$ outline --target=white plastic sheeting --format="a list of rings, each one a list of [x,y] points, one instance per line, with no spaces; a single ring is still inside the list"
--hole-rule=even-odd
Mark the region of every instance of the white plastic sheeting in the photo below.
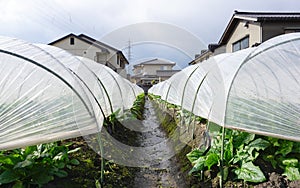
[[[259,134],[267,135],[291,140],[300,141],[300,49],[300,33],[294,33],[276,37],[266,42],[255,48],[251,48],[232,53],[223,54],[213,57],[202,63],[195,65],[189,67],[176,74],[168,80],[158,84],[149,89],[149,93],[161,96],[164,101],[178,105],[187,110],[212,122],[224,127],[242,130]],[[165,89],[170,87],[175,89]]]
[[[114,112],[119,109],[123,110],[127,110],[131,108],[133,103],[135,100],[137,95],[143,93],[143,89],[123,78],[111,69],[103,65],[95,63],[95,62],[87,58],[81,57],[76,57],[86,66],[97,76],[100,85],[104,86],[102,89],[105,94],[100,96],[105,100],[100,104],[105,104],[106,108],[107,108],[106,112],[110,115],[112,111]],[[112,104],[112,110],[111,106]]]
[[[109,115],[119,109],[123,110],[131,107],[134,101],[135,96],[143,92],[141,88],[126,81],[110,69],[93,61],[83,60],[68,53],[68,52],[52,46],[37,44],[31,44],[21,40],[5,37],[0,37],[0,111],[0,149],[11,149],[31,145],[75,137],[99,132],[102,126],[104,117]],[[110,86],[117,86],[122,89],[119,90]],[[109,100],[114,104],[111,110]],[[127,96],[122,96],[125,92]],[[97,69],[94,69],[94,64]]]

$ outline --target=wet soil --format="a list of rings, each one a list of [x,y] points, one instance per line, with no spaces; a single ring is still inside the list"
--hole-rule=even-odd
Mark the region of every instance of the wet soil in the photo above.
[[[138,138],[138,143],[147,150],[145,153],[146,154],[145,158],[141,158],[141,160],[145,160],[144,163],[148,167],[140,167],[135,174],[135,176],[132,187],[188,187],[183,176],[181,172],[181,166],[176,155],[175,148],[178,140],[170,139],[164,129],[162,128],[160,119],[157,116],[157,110],[149,100],[146,100],[144,112],[144,118],[140,127],[140,131],[141,133]],[[147,159],[151,159],[151,161],[146,161]]]
[[[105,160],[105,171],[103,187],[141,187],[145,188],[166,187],[174,187],[179,188],[192,187],[194,188],[219,187],[217,175],[219,169],[214,169],[207,175],[210,177],[200,181],[199,177],[188,176],[188,172],[192,167],[186,158],[186,154],[191,151],[192,147],[198,146],[201,141],[201,136],[199,136],[191,142],[182,143],[182,137],[186,137],[181,130],[176,129],[176,123],[171,115],[162,111],[154,104],[150,100],[146,100],[143,118],[143,121],[124,121],[116,124],[112,136],[123,143],[134,147],[144,149],[135,151],[135,158],[131,160],[137,162],[138,166],[131,166],[116,164],[111,161]],[[95,187],[95,181],[100,179],[100,171],[101,157],[87,145],[86,141],[82,138],[69,140],[75,143],[70,147],[82,147],[81,152],[73,155],[80,160],[80,165],[68,170],[69,176],[65,178],[57,179],[45,186],[49,188],[66,187]],[[300,188],[300,181],[291,182],[274,169],[270,168],[270,165],[262,163],[258,161],[259,164],[267,177],[268,181],[260,184],[250,184],[235,180],[225,182],[224,187],[230,187],[281,188]],[[201,135],[204,128],[203,126],[197,126],[196,135]]]
[[[190,187],[190,185],[187,181],[187,172],[191,167],[189,163],[186,163],[186,170],[183,170],[182,161],[187,162],[185,154],[189,152],[191,148],[185,148],[184,152],[180,153],[176,147],[180,145],[180,141],[172,129],[177,125],[173,118],[164,114],[152,103],[146,99],[143,116],[143,120],[130,120],[118,121],[114,126],[114,131],[110,134],[114,139],[119,141],[128,146],[132,146],[131,153],[122,153],[122,150],[115,149],[116,155],[119,151],[121,156],[127,160],[128,165],[124,165],[105,159],[105,170],[103,187],[122,187],[139,188],[141,187],[148,188],[163,187],[161,188],[177,187],[181,188]],[[79,159],[80,165],[76,166],[67,172],[70,174],[65,178],[56,179],[44,187],[50,188],[81,187],[95,187],[96,180],[100,180],[101,164],[102,159],[94,150],[89,147],[86,138],[77,138],[64,141],[66,143],[73,142],[70,149],[80,147],[82,151],[72,154],[72,157]],[[104,143],[104,151],[112,147],[109,143]],[[103,135],[109,131],[105,126],[103,129]],[[135,162],[136,166],[131,165]],[[89,143],[90,146],[94,143]],[[161,125],[163,121],[164,126]],[[167,129],[168,126],[172,128]]]

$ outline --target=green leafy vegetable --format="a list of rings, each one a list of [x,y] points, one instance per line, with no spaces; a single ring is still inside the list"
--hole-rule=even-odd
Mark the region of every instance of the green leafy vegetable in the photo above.
[[[264,175],[260,169],[260,168],[256,166],[251,162],[247,162],[242,164],[241,168],[235,169],[234,171],[237,175],[238,179],[243,179],[244,181],[253,182],[262,182],[266,180],[265,176]]]
[[[57,143],[50,143],[48,144],[42,144],[35,146],[29,146],[23,149],[18,149],[11,151],[3,152],[0,156],[0,185],[9,183],[13,184],[13,187],[29,187],[29,185],[36,185],[39,187],[53,180],[55,176],[60,177],[65,177],[69,174],[63,169],[67,166],[72,167],[72,165],[78,165],[79,161],[75,159],[69,159],[68,153],[78,151],[78,148],[69,151],[68,147],[64,145],[60,145]]]
[[[284,172],[283,175],[287,176],[289,180],[293,181],[295,180],[299,180],[300,178],[300,176],[299,169],[295,167],[289,166],[290,167],[286,167]]]

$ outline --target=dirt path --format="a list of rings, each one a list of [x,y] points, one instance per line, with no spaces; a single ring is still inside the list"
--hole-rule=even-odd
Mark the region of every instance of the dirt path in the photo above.
[[[180,166],[175,156],[174,147],[174,140],[168,139],[166,134],[161,127],[154,108],[152,104],[149,100],[146,100],[144,114],[144,119],[140,129],[142,134],[140,135],[138,140],[140,147],[144,147],[146,150],[144,159],[150,161],[143,161],[146,167],[141,167],[136,174],[133,187],[173,187],[186,187],[184,180],[180,171]]]

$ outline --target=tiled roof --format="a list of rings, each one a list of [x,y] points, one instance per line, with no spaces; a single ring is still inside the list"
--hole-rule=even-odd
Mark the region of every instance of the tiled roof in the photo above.
[[[127,65],[128,64],[129,64],[128,60],[126,58],[122,52],[122,51],[115,48],[109,45],[99,41],[95,39],[84,34],[76,35],[72,33],[71,33],[67,35],[54,41],[50,43],[49,44],[49,45],[53,45],[58,42],[63,40],[69,37],[73,37],[85,42],[98,48],[105,52],[109,53],[110,52],[106,49],[108,48],[114,51],[118,54],[122,56],[122,59],[124,59]]]
[[[67,35],[54,41],[48,44],[51,45],[52,45],[63,40],[67,38],[72,37],[76,38],[91,45],[93,45],[102,50],[108,52],[108,50],[102,46],[108,47],[117,51],[119,51],[115,49],[111,47],[110,47],[107,45],[102,45],[104,44],[94,39],[83,34],[77,35],[76,35],[72,33],[71,33]]]
[[[220,39],[218,44],[221,45],[226,44],[226,43],[229,38],[231,33],[234,29],[240,20],[245,20],[258,22],[271,21],[296,21],[300,22],[300,12],[247,12],[235,11],[232,17],[223,34]]]
[[[242,18],[248,18],[257,19],[254,21],[268,21],[285,20],[300,20],[300,13],[298,12],[243,12],[235,11],[234,17],[237,18],[241,17]]]
[[[119,51],[119,50],[111,46],[97,40],[84,34],[80,34],[79,36],[78,34],[78,37],[86,41],[88,41],[94,44],[94,45],[103,47],[103,46],[107,48],[109,48],[115,51]]]
[[[169,61],[157,58],[153,58],[155,59],[148,60],[135,65],[133,66],[136,67],[142,65],[175,65],[176,63]]]

